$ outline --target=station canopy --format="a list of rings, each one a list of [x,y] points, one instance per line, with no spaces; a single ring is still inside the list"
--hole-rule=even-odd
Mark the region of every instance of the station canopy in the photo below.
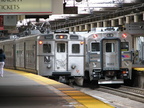
[[[129,7],[135,5],[142,3],[143,3],[143,0],[63,0],[64,11],[66,7],[67,8],[72,7],[77,7],[77,13],[75,14],[55,14],[49,15],[49,18],[45,19],[51,23],[58,22],[64,22],[68,20],[74,20],[80,18],[95,16],[96,16],[100,17],[99,16],[114,12],[117,11],[122,10],[124,9],[122,8]],[[123,10],[125,11],[126,11],[128,10]]]

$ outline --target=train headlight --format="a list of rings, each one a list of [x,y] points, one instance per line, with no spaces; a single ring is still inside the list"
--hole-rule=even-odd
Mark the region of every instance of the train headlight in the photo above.
[[[74,69],[76,68],[76,65],[71,65],[71,68]]]
[[[51,64],[49,63],[47,66],[48,70],[49,69],[51,68]]]
[[[61,35],[60,34],[59,38],[62,39],[65,37]]]
[[[84,43],[84,41],[81,41],[80,44],[83,45]]]
[[[44,43],[41,41],[39,41],[39,44],[42,45]]]

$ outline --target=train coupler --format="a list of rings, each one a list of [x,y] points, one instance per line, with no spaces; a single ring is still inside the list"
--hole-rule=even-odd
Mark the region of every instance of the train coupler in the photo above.
[[[92,76],[94,80],[99,80],[101,76],[100,74],[101,70],[94,69],[92,73]]]
[[[58,81],[62,83],[66,83],[64,84],[68,83],[68,79],[64,76],[59,76],[59,80]]]

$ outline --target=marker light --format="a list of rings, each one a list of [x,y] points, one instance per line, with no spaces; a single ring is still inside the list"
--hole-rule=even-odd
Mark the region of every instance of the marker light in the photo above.
[[[80,44],[83,45],[84,43],[84,41],[81,41]]]
[[[122,71],[123,74],[127,74],[127,71]]]
[[[122,35],[123,38],[127,38],[127,36],[125,33],[123,34]]]
[[[42,45],[44,43],[41,41],[39,41],[39,44]]]
[[[93,38],[97,38],[98,36],[99,35],[95,34],[94,33]]]
[[[65,37],[61,35],[59,38],[62,39]]]

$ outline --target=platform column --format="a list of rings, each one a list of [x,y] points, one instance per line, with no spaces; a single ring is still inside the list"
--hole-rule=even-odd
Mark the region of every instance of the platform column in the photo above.
[[[104,21],[103,23],[103,27],[107,27],[107,21]]]
[[[111,26],[114,27],[115,27],[115,20],[113,18],[111,21]]]
[[[118,20],[118,24],[121,25],[123,25],[122,20],[122,18],[119,18]]]
[[[73,29],[73,31],[77,31],[77,26],[74,26]]]
[[[94,29],[94,23],[91,23],[90,26],[91,31],[93,27]]]
[[[144,11],[143,13],[143,22],[144,20]]]
[[[130,16],[126,16],[126,23],[130,23]]]
[[[134,22],[138,22],[138,15],[134,15]]]
[[[88,30],[88,24],[85,24],[85,30]]]
[[[82,31],[82,25],[79,25],[79,31]]]
[[[97,27],[100,27],[100,22],[97,22]]]
[[[70,26],[69,28],[69,32],[72,32],[72,28]]]

